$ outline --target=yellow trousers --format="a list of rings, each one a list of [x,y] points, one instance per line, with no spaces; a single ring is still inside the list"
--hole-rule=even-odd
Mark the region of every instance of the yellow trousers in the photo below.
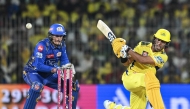
[[[130,105],[131,109],[145,109],[146,107],[147,101],[146,97],[145,82],[144,80],[145,74],[141,73],[127,72],[129,73],[124,72],[122,76],[122,79],[124,87],[129,91],[130,91]]]

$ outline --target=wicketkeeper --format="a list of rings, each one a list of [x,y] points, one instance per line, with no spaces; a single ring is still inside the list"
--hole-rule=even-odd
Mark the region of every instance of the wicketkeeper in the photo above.
[[[30,85],[30,87],[26,101],[24,106],[23,109],[35,109],[35,107],[37,103],[40,98],[40,95],[45,85],[49,87],[57,90],[58,86],[57,82],[58,80],[58,76],[57,72],[58,68],[65,68],[70,67],[73,73],[73,78],[75,74],[75,72],[74,65],[70,63],[67,55],[65,41],[66,36],[66,32],[64,26],[60,24],[54,24],[50,26],[48,34],[48,37],[38,42],[35,48],[31,57],[26,65],[25,65],[23,73],[23,77],[26,83]],[[74,109],[76,108],[79,90],[79,84],[76,80],[76,82],[73,82],[73,89],[72,93],[73,95],[73,99],[72,108]]]

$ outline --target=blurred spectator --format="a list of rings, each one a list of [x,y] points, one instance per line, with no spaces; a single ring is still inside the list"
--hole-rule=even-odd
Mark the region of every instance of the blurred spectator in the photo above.
[[[43,31],[41,26],[35,26],[34,29],[35,29],[34,32],[35,30],[34,35],[30,36],[29,39],[29,43],[33,46],[31,47],[36,47],[34,46],[38,43],[37,42],[45,38],[46,36],[47,38],[47,36],[44,31]],[[26,35],[26,37],[27,37],[27,36]]]
[[[10,49],[9,50],[9,46],[12,44],[12,40],[11,40],[9,35],[5,32],[6,33],[2,34],[1,39],[1,47],[0,51],[1,63],[0,69],[1,69],[3,76],[2,74],[3,78],[4,79],[2,79],[4,83],[11,83],[13,82],[12,78],[13,76],[12,72],[15,70],[16,66],[16,62],[13,61],[9,62],[9,54],[12,53]]]
[[[88,70],[81,75],[81,84],[94,84],[92,83],[96,84],[99,84],[99,79],[97,77],[98,71],[101,65],[99,60],[98,59],[94,59],[93,62],[93,67],[92,65],[91,69]]]
[[[90,51],[90,49],[86,49],[84,52],[84,53],[83,57],[84,56],[79,62],[79,66],[75,67],[78,76],[81,77],[82,73],[83,73],[91,68],[93,63],[93,57]]]
[[[123,68],[114,57],[110,43],[96,27],[97,21],[101,19],[106,22],[113,31],[116,36],[125,38],[129,46],[134,47],[139,40],[144,40],[153,41],[149,36],[153,35],[154,31],[160,28],[165,28],[171,31],[172,41],[167,51],[171,56],[163,69],[160,69],[157,75],[163,83],[190,83],[189,79],[189,61],[188,61],[190,53],[190,35],[189,12],[190,8],[189,6],[190,0],[161,0],[157,1],[143,0],[113,0],[109,1],[95,0],[48,0],[44,1],[34,0],[0,0],[0,32],[1,36],[0,45],[0,71],[3,75],[1,83],[23,83],[18,79],[21,78],[23,64],[26,62],[26,58],[32,53],[30,53],[37,41],[47,36],[45,34],[48,30],[47,26],[56,23],[60,23],[68,27],[67,29],[70,30],[67,34],[68,53],[72,56],[72,60],[76,65],[76,69],[80,72],[78,76],[81,83],[91,84],[96,83],[121,83],[119,77],[124,70]],[[33,29],[28,30],[24,27],[27,22],[33,23]],[[176,52],[171,53],[171,48]],[[89,48],[91,52],[87,52]],[[3,33],[6,29],[6,34]]]
[[[173,56],[170,54],[168,54],[168,57],[171,57],[168,59],[168,63],[167,61],[166,66],[163,70],[163,82],[166,83],[179,83],[180,81],[180,72],[181,72],[179,68],[174,64],[173,60]]]

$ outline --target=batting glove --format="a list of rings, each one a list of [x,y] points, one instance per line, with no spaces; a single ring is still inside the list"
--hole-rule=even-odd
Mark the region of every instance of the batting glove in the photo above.
[[[128,52],[131,48],[127,45],[126,45],[122,46],[122,47],[120,51],[120,57],[125,58],[129,57],[128,56]]]
[[[126,45],[126,40],[122,38],[117,38],[113,40],[112,45],[113,51],[115,55],[119,58],[120,58],[120,53],[122,46]]]

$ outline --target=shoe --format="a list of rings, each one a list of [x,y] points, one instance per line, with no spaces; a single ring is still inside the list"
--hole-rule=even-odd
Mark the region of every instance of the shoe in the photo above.
[[[104,103],[104,107],[107,109],[109,109],[109,106],[112,102],[108,100],[105,100]]]
[[[113,102],[108,100],[106,100],[105,99],[104,104],[105,109],[114,109],[114,105],[115,106],[117,105]]]

